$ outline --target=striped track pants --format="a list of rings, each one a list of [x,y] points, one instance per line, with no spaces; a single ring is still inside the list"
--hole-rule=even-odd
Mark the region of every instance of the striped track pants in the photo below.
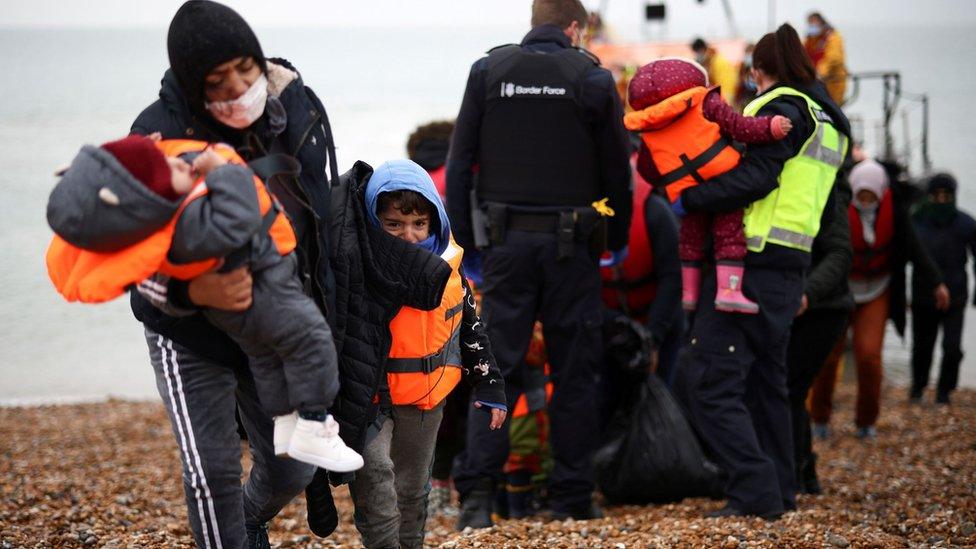
[[[146,337],[158,390],[167,410],[180,453],[188,515],[197,546],[206,549],[224,549],[246,547],[245,524],[265,524],[309,484],[315,468],[296,461],[274,457],[273,447],[273,424],[269,415],[262,409],[249,371],[207,361],[172,340],[147,329]],[[237,410],[248,436],[253,465],[248,480],[241,486],[241,449],[235,414]]]

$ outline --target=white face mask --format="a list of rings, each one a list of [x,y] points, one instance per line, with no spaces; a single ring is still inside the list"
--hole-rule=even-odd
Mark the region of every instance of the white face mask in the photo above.
[[[228,126],[237,129],[243,129],[254,123],[264,112],[267,99],[267,78],[262,74],[249,88],[246,92],[235,100],[205,103],[205,107],[215,119]]]

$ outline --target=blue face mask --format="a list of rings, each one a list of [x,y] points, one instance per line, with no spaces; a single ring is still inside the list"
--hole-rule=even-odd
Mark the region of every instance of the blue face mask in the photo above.
[[[806,31],[807,36],[816,37],[820,36],[823,31],[823,26],[816,24],[808,24]]]
[[[753,93],[757,91],[757,86],[755,82],[751,77],[747,77],[743,84],[745,89]]]
[[[436,254],[437,252],[438,239],[435,235],[431,235],[426,239],[417,243],[416,245],[428,251]]]

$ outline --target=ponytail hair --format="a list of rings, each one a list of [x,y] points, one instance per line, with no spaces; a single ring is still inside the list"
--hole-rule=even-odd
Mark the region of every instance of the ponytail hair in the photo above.
[[[769,33],[763,36],[756,45],[753,54],[753,66],[781,83],[791,86],[799,85],[808,86],[814,83],[816,79],[816,72],[812,62],[805,50],[795,29],[790,24],[783,24],[773,33]]]

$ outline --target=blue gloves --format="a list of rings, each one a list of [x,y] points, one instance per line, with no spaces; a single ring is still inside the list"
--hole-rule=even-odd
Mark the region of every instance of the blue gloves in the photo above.
[[[683,217],[687,215],[687,213],[683,206],[682,199],[679,195],[677,201],[673,202],[671,206],[673,213],[679,217]]]
[[[479,404],[483,407],[491,409],[491,408],[498,409],[502,410],[507,412],[507,406],[504,404],[489,402],[478,400],[475,402]]]
[[[601,258],[599,264],[600,267],[612,267],[621,264],[628,256],[630,247],[626,246],[618,250],[610,251],[610,258]]]

